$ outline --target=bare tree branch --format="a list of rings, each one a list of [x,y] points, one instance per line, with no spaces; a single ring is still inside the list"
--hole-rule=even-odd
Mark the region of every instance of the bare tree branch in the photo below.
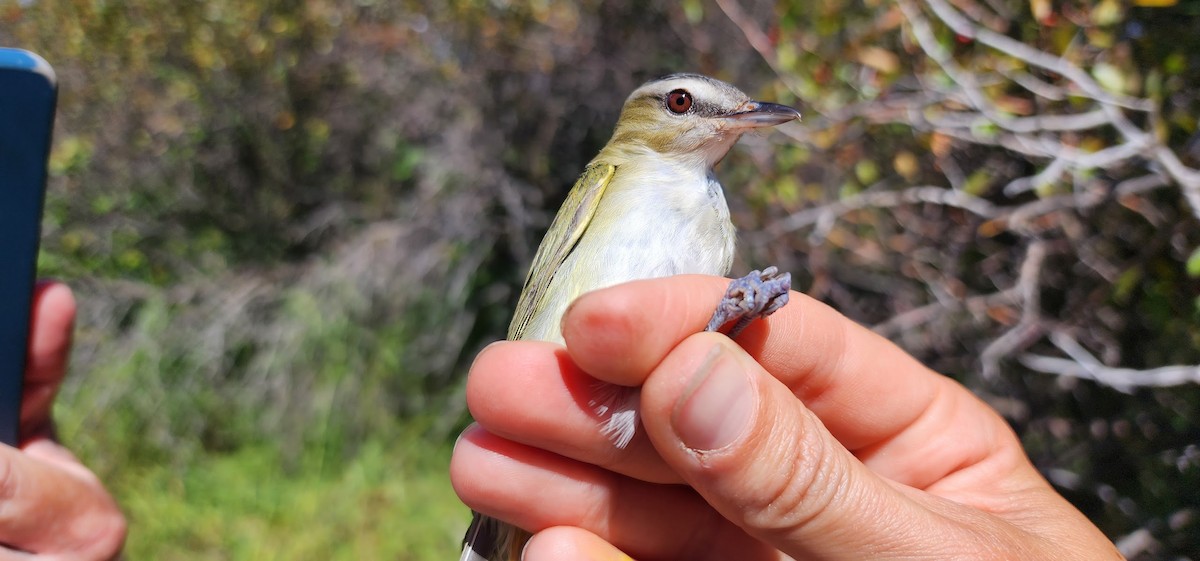
[[[1041,316],[1041,285],[1047,245],[1040,237],[1046,226],[1036,221],[1054,212],[1084,213],[1116,195],[1124,198],[1174,184],[1185,197],[1194,216],[1200,218],[1200,172],[1185,165],[1150,129],[1158,109],[1155,101],[1105,90],[1084,68],[1062,57],[1037,49],[987,27],[1004,25],[981,5],[969,1],[956,7],[945,0],[898,0],[898,5],[921,52],[948,78],[949,82],[918,75],[923,91],[862,102],[822,116],[816,125],[828,129],[858,118],[877,123],[900,123],[971,145],[996,147],[1041,164],[1034,174],[1008,179],[1001,192],[1011,199],[1041,187],[1067,181],[1072,191],[1063,195],[1044,196],[1009,207],[962,191],[968,176],[954,158],[940,153],[936,163],[953,188],[918,186],[892,191],[873,190],[792,213],[768,225],[763,234],[768,241],[808,228],[810,245],[821,244],[841,217],[861,209],[892,209],[908,205],[931,204],[961,209],[987,220],[989,232],[1010,231],[1029,242],[1015,285],[990,294],[972,295],[956,300],[941,295],[933,302],[895,316],[874,328],[880,333],[895,334],[961,309],[977,311],[990,305],[1011,305],[1021,310],[1020,321],[986,346],[980,358],[986,380],[998,376],[1000,363],[1036,343],[1053,325]],[[1149,370],[1107,367],[1058,329],[1050,332],[1050,340],[1070,358],[1020,354],[1020,362],[1035,370],[1091,380],[1125,391],[1145,385],[1158,386],[1200,382],[1200,367],[1172,366]],[[1027,66],[1044,69],[1059,77],[1049,82],[1022,70],[1003,68],[984,72],[963,68],[937,37],[929,14],[959,36],[973,40]],[[789,72],[780,66],[768,36],[743,12],[735,0],[718,0],[718,5],[780,78],[790,84]],[[1035,115],[1015,116],[1001,107],[984,89],[1011,83],[1051,103],[1073,98],[1082,102],[1063,108],[1052,103]],[[1101,278],[1113,281],[1122,269],[1082,239],[1069,239],[1070,249]],[[1078,145],[1080,132],[1117,140],[1097,149]],[[785,131],[800,141],[810,141],[814,132],[812,121],[807,131]],[[1126,112],[1149,112],[1148,124],[1139,127]],[[1095,179],[1095,170],[1111,170],[1116,179]],[[1131,178],[1119,178],[1135,169],[1141,172]]]
[[[804,96],[800,94],[800,88],[796,85],[794,76],[780,67],[777,56],[769,38],[741,9],[740,5],[735,0],[715,0],[718,6],[730,21],[734,23],[741,31],[749,44],[761,57],[795,96],[803,100]]]
[[[910,204],[928,203],[962,209],[985,218],[992,218],[998,215],[995,206],[985,200],[966,193],[934,186],[909,187],[902,191],[869,191],[835,202],[794,213],[769,225],[766,230],[769,236],[778,237],[816,224],[819,233],[813,233],[818,239],[826,235],[836,219],[853,211],[868,208],[880,209]]]
[[[1019,296],[1022,311],[1020,319],[1017,324],[987,346],[981,354],[982,374],[985,379],[992,380],[999,378],[999,366],[1001,361],[1015,352],[1032,344],[1042,332],[1040,278],[1047,251],[1046,242],[1037,241],[1030,245],[1020,268],[1020,274],[1014,289]]]
[[[1130,393],[1140,387],[1167,387],[1200,382],[1200,366],[1186,365],[1167,366],[1144,370],[1105,366],[1073,338],[1062,330],[1050,332],[1049,340],[1070,358],[1063,358],[1032,354],[1022,354],[1019,359],[1022,364],[1035,371],[1062,376],[1091,380],[1125,393]]]
[[[1141,111],[1153,111],[1154,105],[1149,100],[1130,98],[1126,96],[1113,94],[1103,89],[1083,70],[1061,58],[1036,49],[1009,37],[971,23],[944,0],[925,0],[937,17],[957,34],[970,38],[1027,63],[1062,75],[1077,86],[1089,97],[1109,107],[1119,107]],[[1127,125],[1131,135],[1138,134],[1135,129],[1121,113],[1113,112],[1114,123],[1120,121]]]
[[[1200,217],[1200,172],[1184,165],[1172,151],[1160,143],[1153,133],[1141,130],[1128,119],[1121,109],[1154,112],[1158,109],[1153,101],[1108,92],[1081,68],[1060,57],[1038,50],[1014,39],[974,24],[943,0],[924,0],[930,8],[954,33],[970,38],[1024,62],[1059,74],[1080,90],[1082,95],[1097,102],[1109,122],[1125,140],[1120,144],[1086,155],[1071,147],[1060,144],[1062,151],[1054,150],[1050,152],[1070,159],[1079,168],[1114,167],[1135,156],[1139,156],[1158,161],[1180,186],[1195,216]],[[1010,126],[1010,121],[996,114],[972,86],[971,78],[958,68],[933,38],[926,20],[911,0],[901,0],[900,4],[923,50],[943,68],[960,85],[976,107],[996,125],[1015,132]],[[1019,142],[1005,146],[1019,151],[1029,143]]]

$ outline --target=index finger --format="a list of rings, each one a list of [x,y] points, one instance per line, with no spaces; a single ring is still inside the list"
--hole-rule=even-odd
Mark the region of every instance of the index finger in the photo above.
[[[998,450],[1013,446],[1016,442],[997,444],[1008,432],[1002,420],[958,384],[930,370],[889,341],[846,318],[828,306],[794,291],[787,305],[765,320],[752,323],[736,341],[772,375],[785,384],[821,421],[839,442],[882,474],[922,488],[950,472],[976,463]],[[730,280],[704,276],[679,276],[628,283],[582,295],[564,314],[562,328],[567,350],[575,364],[592,376],[621,385],[639,385],[682,339],[703,329]],[[942,470],[929,469],[931,464],[946,466]]]

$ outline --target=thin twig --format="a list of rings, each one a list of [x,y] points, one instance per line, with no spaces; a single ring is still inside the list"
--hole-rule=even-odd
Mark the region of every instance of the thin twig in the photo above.
[[[1020,268],[1020,274],[1014,288],[1019,295],[1021,302],[1022,314],[1017,324],[987,346],[981,354],[982,374],[985,380],[994,380],[999,378],[1000,362],[1020,349],[1026,348],[1035,341],[1042,332],[1040,282],[1043,265],[1047,254],[1046,242],[1036,241],[1029,246]]]
[[[1138,387],[1169,387],[1192,383],[1200,383],[1200,366],[1190,365],[1175,365],[1143,370],[1106,366],[1064,331],[1053,331],[1048,339],[1065,354],[1070,358],[1053,357],[1029,353],[1021,355],[1019,359],[1022,364],[1034,371],[1061,376],[1091,380],[1125,393],[1131,393]]]
[[[992,218],[997,216],[997,208],[989,202],[961,191],[952,190],[934,186],[909,187],[902,191],[888,191],[866,192],[825,205],[796,212],[769,225],[766,229],[774,238],[814,225],[826,222],[856,210],[871,208],[887,208],[911,204],[927,203],[962,209],[984,218]]]
[[[732,0],[715,0],[718,6],[729,20],[737,26],[750,45],[768,65],[780,80],[788,87],[789,91],[799,99],[804,100],[804,96],[800,94],[800,89],[795,83],[795,79],[792,73],[786,71],[780,66],[773,46],[769,38],[741,9],[740,5]]]

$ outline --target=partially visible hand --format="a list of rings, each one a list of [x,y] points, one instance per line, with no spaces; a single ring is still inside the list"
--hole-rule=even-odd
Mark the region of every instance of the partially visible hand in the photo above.
[[[468,404],[478,423],[464,433],[454,451],[450,476],[466,505],[535,532],[524,561],[559,559],[621,559],[622,551],[641,559],[829,560],[834,559],[1121,559],[1120,555],[1101,532],[1051,488],[1032,466],[1004,420],[960,385],[927,369],[896,346],[813,300],[793,292],[791,303],[765,321],[752,324],[735,343],[718,334],[700,333],[728,280],[693,276],[635,282],[584,295],[567,312],[562,323],[566,346],[533,342],[503,342],[483,350],[472,367],[467,390]],[[643,429],[626,450],[613,449],[587,404],[597,390],[591,378],[641,388]]]
[[[73,454],[54,440],[51,413],[52,404],[65,375],[75,313],[75,301],[69,289],[61,283],[43,282],[36,287],[31,325],[30,348],[23,392],[20,450],[0,445],[0,545],[0,559],[95,560],[113,559],[119,555],[126,533],[126,522],[113,499],[95,475],[78,461]]]

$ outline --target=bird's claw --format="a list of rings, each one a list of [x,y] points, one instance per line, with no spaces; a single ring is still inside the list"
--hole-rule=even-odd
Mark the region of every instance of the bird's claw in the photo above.
[[[733,339],[754,320],[767,317],[787,303],[791,279],[790,273],[780,273],[776,267],[772,266],[760,271],[756,270],[745,276],[732,281],[705,329],[707,331],[717,331],[729,322],[735,322],[726,335]]]

